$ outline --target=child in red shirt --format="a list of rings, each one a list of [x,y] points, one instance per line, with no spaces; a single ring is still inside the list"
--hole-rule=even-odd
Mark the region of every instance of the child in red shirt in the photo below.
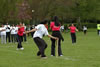
[[[79,30],[73,25],[75,24],[73,24],[69,27],[72,40],[73,45],[75,42],[76,44],[76,36],[75,32]]]
[[[24,27],[21,22],[20,25],[18,27],[18,43],[17,50],[21,49],[22,51],[24,48],[22,46],[23,35],[24,29]]]

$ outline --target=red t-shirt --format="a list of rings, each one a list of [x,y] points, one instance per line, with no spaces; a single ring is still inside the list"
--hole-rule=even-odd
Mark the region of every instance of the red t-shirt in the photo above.
[[[60,26],[55,26],[55,23],[53,22],[51,22],[50,27],[52,30],[53,31],[59,31],[60,30]]]
[[[22,27],[18,29],[18,34],[19,36],[23,36],[24,28],[25,27]]]
[[[71,26],[70,28],[70,32],[73,33],[77,32],[76,31],[75,32],[76,28],[75,26]]]

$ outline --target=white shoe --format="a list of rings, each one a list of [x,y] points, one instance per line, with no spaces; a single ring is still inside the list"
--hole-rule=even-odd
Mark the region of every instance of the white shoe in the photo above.
[[[62,56],[64,55],[59,55]]]
[[[47,59],[47,57],[41,57],[41,59]]]
[[[53,56],[55,55],[50,55]]]
[[[24,48],[19,48],[22,50],[24,50]]]

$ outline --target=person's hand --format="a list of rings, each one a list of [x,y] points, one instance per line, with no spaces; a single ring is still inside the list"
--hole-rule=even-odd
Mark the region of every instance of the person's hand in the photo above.
[[[61,40],[64,41],[64,39]]]
[[[57,37],[55,37],[55,40],[59,40],[59,38]]]
[[[29,33],[27,32],[29,31],[25,31],[25,34]]]

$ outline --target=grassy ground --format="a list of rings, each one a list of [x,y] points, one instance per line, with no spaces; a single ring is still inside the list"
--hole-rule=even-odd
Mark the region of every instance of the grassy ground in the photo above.
[[[4,45],[5,44],[0,44],[0,67],[100,67],[100,43],[99,45],[100,41],[100,37],[98,35],[97,37],[96,31],[93,31],[92,33],[91,29],[86,36],[81,32],[77,32],[77,43],[74,45],[72,45],[70,37],[70,34],[68,33],[63,33],[63,35],[65,39],[64,43],[63,41],[62,44],[62,49],[64,56],[62,57],[57,57],[59,58],[53,57],[51,57],[50,54],[51,43],[49,38],[46,37],[44,38],[45,40],[48,44],[48,48],[46,50],[46,55],[49,57],[46,59],[40,59],[40,58],[36,56],[36,51],[37,53],[38,49],[32,38],[29,37],[27,43],[23,43],[23,47],[26,48],[22,51],[17,51],[16,48],[17,44],[12,44],[12,43]]]

